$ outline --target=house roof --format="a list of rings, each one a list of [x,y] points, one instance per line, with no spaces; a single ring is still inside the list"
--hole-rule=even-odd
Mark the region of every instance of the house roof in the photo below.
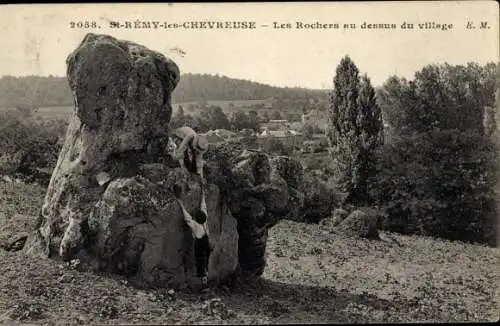
[[[298,132],[293,130],[275,130],[277,131],[271,130],[264,130],[260,135],[260,136],[265,137],[269,136],[274,137],[286,137],[291,136],[302,135]]]

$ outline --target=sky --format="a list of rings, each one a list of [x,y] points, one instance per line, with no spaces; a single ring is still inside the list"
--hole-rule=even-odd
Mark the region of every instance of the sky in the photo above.
[[[480,63],[499,62],[499,7],[496,1],[428,1],[392,2],[249,3],[173,4],[57,4],[0,5],[0,75],[48,75],[65,76],[67,55],[72,52],[89,32],[106,34],[142,44],[171,58],[177,63],[182,73],[206,73],[251,80],[275,86],[302,87],[320,89],[331,88],[336,67],[344,55],[349,55],[362,73],[366,73],[374,85],[380,85],[393,74],[413,79],[414,73],[426,64],[438,63],[463,64],[473,61]],[[117,21],[124,24],[135,20],[164,22],[180,24],[193,21],[243,21],[256,23],[256,29],[194,29],[176,28],[140,29],[110,28],[109,21]],[[297,21],[303,23],[339,24],[339,28],[315,29],[296,28]],[[417,24],[426,22],[440,24],[453,24],[452,29],[420,29]],[[364,21],[368,24],[396,24],[397,29],[360,29]],[[101,28],[71,28],[70,22],[96,22]],[[403,22],[414,23],[414,29],[401,29]],[[275,21],[278,25],[290,23],[292,28],[274,28]],[[356,24],[356,28],[343,29],[343,24]],[[474,23],[475,29],[466,29],[468,21]],[[489,28],[478,28],[484,20]],[[181,49],[185,54],[181,55],[175,48]]]

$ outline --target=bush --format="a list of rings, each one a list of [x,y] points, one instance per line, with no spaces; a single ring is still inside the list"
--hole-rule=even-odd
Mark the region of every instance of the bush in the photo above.
[[[278,155],[290,155],[292,152],[292,148],[289,147],[291,146],[286,146],[281,140],[271,137],[269,137],[264,141],[263,146],[263,150],[268,153]]]
[[[486,137],[474,132],[462,132],[455,130],[448,130],[402,137],[393,143],[385,145],[377,154],[377,175],[369,181],[370,194],[377,204],[384,208],[388,217],[382,222],[382,227],[391,231],[409,234],[431,235],[456,240],[495,243],[495,199],[494,186],[496,182],[496,168],[497,152],[494,144]]]
[[[62,142],[67,125],[67,122],[63,120],[51,120],[35,119],[31,117],[24,118],[18,115],[12,114],[4,114],[0,119],[0,156],[0,173],[7,174],[14,174],[16,173],[28,176],[42,172],[50,175],[57,162],[59,152],[62,146]]]
[[[340,206],[340,199],[334,188],[329,185],[321,176],[314,175],[310,173],[305,173],[303,179],[304,205],[302,208],[301,217],[300,221],[316,223],[325,218],[330,217],[334,208]]]

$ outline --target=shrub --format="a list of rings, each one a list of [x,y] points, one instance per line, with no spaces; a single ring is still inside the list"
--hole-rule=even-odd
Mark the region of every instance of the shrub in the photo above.
[[[370,194],[377,204],[384,208],[388,217],[382,222],[382,227],[391,231],[409,234],[431,235],[456,240],[473,241],[493,243],[495,238],[495,198],[494,187],[496,180],[496,168],[497,152],[494,144],[486,137],[474,132],[462,132],[455,130],[447,130],[402,137],[393,143],[385,145],[377,154],[377,175],[371,179],[369,184]]]
[[[25,176],[29,176],[40,172],[50,174],[56,164],[59,152],[62,146],[62,142],[67,125],[67,122],[63,120],[51,120],[35,119],[31,117],[24,118],[20,116],[12,114],[4,114],[0,120],[0,157],[0,173],[9,174],[19,173]]]
[[[331,216],[332,210],[340,205],[340,199],[334,188],[327,183],[321,176],[317,176],[306,172],[303,179],[304,205],[302,208],[301,217],[301,221],[308,222],[318,222],[323,219]]]
[[[292,151],[290,147],[285,145],[282,141],[278,139],[273,137],[269,137],[264,141],[263,146],[263,150],[266,152],[277,155],[290,155]]]

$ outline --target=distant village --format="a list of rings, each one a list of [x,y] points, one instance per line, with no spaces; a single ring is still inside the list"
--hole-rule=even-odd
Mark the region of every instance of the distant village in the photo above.
[[[256,139],[255,146],[261,148],[268,139],[272,138],[278,140],[285,146],[299,151],[303,153],[309,153],[326,151],[326,147],[323,145],[326,140],[326,134],[328,118],[326,112],[318,110],[314,110],[306,114],[302,114],[299,121],[290,121],[287,119],[272,119],[266,122],[262,122],[259,132],[251,129],[246,129],[236,132],[223,129],[211,130],[205,133],[210,143],[215,143],[222,142],[228,139],[240,137],[243,138],[252,138]],[[309,125],[312,131],[309,135],[304,135],[304,125]]]
[[[308,153],[328,152],[327,132],[329,117],[326,108],[327,103],[320,101],[311,101],[301,110],[297,107],[297,103],[280,103],[273,99],[261,100],[221,101],[194,102],[178,104],[173,104],[175,112],[181,104],[185,108],[192,108],[188,112],[198,110],[203,106],[219,106],[228,117],[237,110],[249,111],[253,110],[261,117],[272,117],[261,122],[259,130],[247,129],[236,131],[224,129],[211,130],[205,133],[210,143],[217,143],[232,139],[238,138],[251,148],[256,149],[262,149],[265,143],[270,139],[277,140],[293,152]],[[384,131],[385,140],[389,140],[389,126],[384,122]],[[277,119],[272,116],[275,111],[281,112],[281,118]]]

